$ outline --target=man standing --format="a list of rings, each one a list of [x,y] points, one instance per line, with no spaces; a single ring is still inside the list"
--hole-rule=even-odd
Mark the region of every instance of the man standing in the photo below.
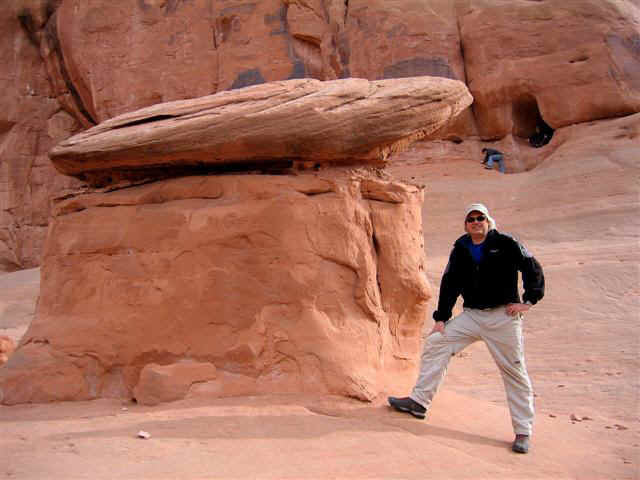
[[[485,342],[502,375],[514,430],[516,436],[512,446],[513,451],[527,454],[534,419],[533,390],[525,365],[521,316],[544,296],[544,276],[540,264],[517,240],[496,230],[494,221],[483,204],[476,203],[467,207],[465,214],[465,234],[455,242],[441,282],[438,306],[433,315],[435,324],[424,345],[419,376],[410,396],[402,398],[388,397],[391,407],[419,418],[424,417],[443,378],[450,358],[473,342],[480,340]],[[449,320],[459,294],[464,298],[463,312]],[[518,271],[522,274],[524,291],[522,304],[518,290]]]

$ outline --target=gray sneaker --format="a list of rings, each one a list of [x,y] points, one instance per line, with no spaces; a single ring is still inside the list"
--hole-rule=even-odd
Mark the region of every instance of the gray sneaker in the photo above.
[[[388,401],[389,405],[395,409],[395,410],[411,414],[413,416],[420,419],[424,419],[426,414],[426,408],[416,402],[409,397],[398,398],[394,397],[388,397]]]
[[[528,453],[529,449],[529,442],[530,436],[522,434],[517,434],[514,441],[512,445],[512,451],[524,454]]]

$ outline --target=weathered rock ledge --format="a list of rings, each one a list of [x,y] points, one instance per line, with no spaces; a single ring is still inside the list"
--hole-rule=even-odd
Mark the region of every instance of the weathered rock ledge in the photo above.
[[[275,82],[224,92],[201,98],[164,103],[115,117],[62,142],[51,151],[50,158],[60,172],[100,183],[109,183],[109,172],[158,169],[218,167],[263,165],[286,162],[339,163],[384,163],[392,152],[402,148],[408,143],[437,130],[471,104],[473,100],[464,83],[444,78],[428,77],[409,78],[374,81],[348,79],[323,82],[312,79],[303,79]]]

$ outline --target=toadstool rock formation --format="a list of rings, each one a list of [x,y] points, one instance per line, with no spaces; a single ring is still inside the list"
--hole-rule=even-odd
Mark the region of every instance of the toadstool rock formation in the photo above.
[[[95,171],[117,176],[118,169],[139,170],[151,177],[141,184],[114,185],[58,199],[45,246],[40,297],[36,317],[9,361],[0,372],[0,402],[7,404],[141,395],[142,402],[152,403],[186,395],[193,381],[213,395],[295,392],[332,393],[370,400],[389,387],[404,388],[413,380],[429,288],[425,275],[421,209],[423,189],[393,181],[360,166],[365,160],[377,164],[396,148],[444,124],[472,101],[463,83],[447,79],[413,78],[375,82],[353,79],[323,83],[309,80],[296,80],[238,90],[206,98],[158,106],[122,116],[66,141],[51,154],[56,167],[81,176]],[[295,154],[297,161],[355,163],[355,167],[330,167],[286,175],[226,174],[184,176],[157,180],[153,177],[194,161],[243,164],[288,159]],[[189,370],[188,383],[170,377]],[[178,396],[167,391],[167,385],[180,385]],[[158,112],[172,112],[172,118],[157,118]]]

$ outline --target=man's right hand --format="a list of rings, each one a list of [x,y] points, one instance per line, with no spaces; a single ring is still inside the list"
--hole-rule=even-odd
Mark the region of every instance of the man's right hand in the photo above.
[[[444,334],[445,324],[445,322],[441,321],[436,321],[432,330],[432,331],[428,334],[431,335],[437,332],[443,334]]]

